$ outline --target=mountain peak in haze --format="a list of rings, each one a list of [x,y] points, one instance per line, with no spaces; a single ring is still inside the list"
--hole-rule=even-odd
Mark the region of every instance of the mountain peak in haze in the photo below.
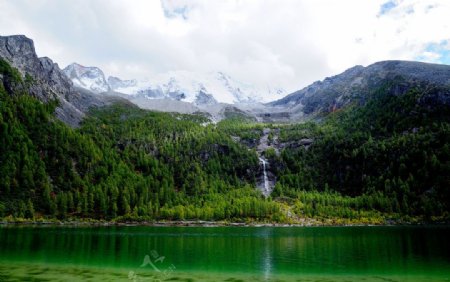
[[[211,102],[232,104],[258,102],[268,102],[283,97],[286,93],[283,89],[271,87],[263,88],[259,88],[251,84],[243,83],[232,78],[228,75],[222,72],[199,73],[186,71],[175,71],[159,74],[147,80],[123,80],[117,77],[109,77],[106,80],[103,71],[96,67],[86,67],[73,63],[65,68],[64,71],[74,84],[97,93],[112,91],[128,95],[143,96],[149,99],[168,99],[191,103],[196,105]]]
[[[99,93],[106,92],[112,90],[105,78],[104,74],[102,70],[96,67],[89,67],[83,66],[77,63],[72,63],[72,64],[63,69],[64,73],[69,77],[76,86],[92,91],[95,93]]]

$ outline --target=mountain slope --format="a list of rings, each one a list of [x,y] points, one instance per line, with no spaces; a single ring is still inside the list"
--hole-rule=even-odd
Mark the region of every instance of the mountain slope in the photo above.
[[[20,75],[27,83],[22,83],[11,85],[20,89],[10,89],[11,91],[16,90],[24,91],[44,102],[58,100],[58,106],[56,109],[56,116],[66,123],[72,126],[77,126],[84,116],[86,111],[91,107],[96,107],[106,105],[118,99],[105,98],[99,97],[86,90],[75,87],[71,81],[67,77],[52,60],[46,57],[38,58],[35,51],[34,45],[32,40],[22,35],[14,36],[0,36],[0,58],[9,63],[19,71]],[[5,80],[1,77],[0,80]]]
[[[187,218],[203,220],[249,218],[270,220],[275,216],[280,217],[278,204],[266,200],[252,187],[258,167],[256,155],[212,126],[205,126],[206,119],[200,116],[150,112],[129,105],[117,104],[91,111],[78,129],[73,129],[53,117],[56,103],[45,103],[11,85],[24,83],[19,72],[4,60],[0,60],[0,178],[0,217],[16,218],[55,217],[62,219],[83,217],[104,219],[137,218],[152,220],[157,218],[182,220]]]
[[[424,103],[424,98],[429,95],[427,86],[423,85],[400,95],[392,95],[390,88],[380,89],[361,106],[349,107],[325,117],[319,125],[315,123],[294,125],[282,129],[280,141],[290,144],[283,152],[278,165],[280,169],[277,173],[279,181],[275,190],[275,195],[292,195],[304,189],[314,188],[319,191],[333,190],[345,195],[370,195],[374,196],[366,202],[376,209],[413,215],[442,216],[450,211],[450,105],[443,103]],[[315,141],[310,147],[305,149],[298,145],[299,138],[308,138]]]
[[[448,220],[450,212],[450,111],[447,67],[414,63],[379,63],[378,67],[356,68],[329,80],[337,92],[330,86],[316,88],[320,98],[309,116],[320,115],[320,121],[284,125],[255,123],[232,105],[213,104],[207,107],[216,108],[229,118],[212,125],[204,115],[186,115],[145,111],[129,104],[118,103],[105,107],[91,108],[77,130],[54,118],[76,106],[82,114],[93,104],[82,97],[93,97],[90,91],[73,87],[67,77],[48,59],[38,59],[26,38],[13,38],[21,42],[3,44],[0,62],[0,217],[14,218],[79,218],[153,220],[163,219],[174,220],[192,219],[213,220],[258,220],[294,223],[305,223],[305,217],[327,223],[381,223],[392,220]],[[270,198],[265,199],[256,188],[258,180],[264,179],[265,174],[275,186]],[[325,106],[328,96],[338,95],[345,102],[330,109]],[[304,95],[297,100],[291,95],[292,109],[302,110],[296,102],[311,97]],[[95,95],[101,103],[108,95]],[[258,163],[258,157],[265,161]]]
[[[305,88],[276,101],[270,103],[267,105],[276,108],[278,107],[294,116],[310,117],[318,114],[329,113],[353,103],[363,105],[374,92],[376,90],[382,87],[389,87],[388,92],[394,95],[401,95],[416,87],[426,86],[429,92],[428,98],[423,98],[430,103],[442,103],[446,104],[450,103],[450,98],[448,89],[450,89],[450,66],[406,61],[381,61],[366,67],[356,66],[338,75],[316,82]]]
[[[433,83],[421,83],[408,90],[396,92],[392,91],[411,84],[396,84],[396,80],[385,81],[382,86],[370,90],[361,104],[353,103],[333,112],[322,112],[319,120],[311,119],[307,122],[280,125],[272,124],[233,124],[229,121],[224,121],[220,124],[228,123],[228,132],[243,143],[257,145],[265,134],[269,147],[261,152],[269,165],[270,171],[276,178],[276,183],[271,197],[283,199],[299,199],[293,210],[297,214],[315,217],[338,217],[365,218],[362,207],[388,213],[394,218],[403,215],[426,218],[428,220],[448,220],[450,209],[450,107],[448,101],[450,90],[444,87],[438,76]],[[338,204],[341,196],[351,197],[345,204]]]

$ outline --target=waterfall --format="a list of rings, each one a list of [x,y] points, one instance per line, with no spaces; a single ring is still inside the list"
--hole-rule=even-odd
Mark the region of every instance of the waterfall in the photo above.
[[[269,194],[270,193],[269,188],[269,182],[266,169],[266,161],[262,158],[260,157],[259,159],[263,166],[263,174],[264,178],[263,179],[264,183],[264,187],[263,194],[267,197]]]

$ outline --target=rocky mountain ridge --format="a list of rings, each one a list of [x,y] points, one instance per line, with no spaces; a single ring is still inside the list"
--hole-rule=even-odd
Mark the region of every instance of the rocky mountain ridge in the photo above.
[[[102,70],[95,67],[85,67],[75,63],[62,70],[48,57],[39,58],[36,54],[32,40],[22,35],[0,36],[0,58],[5,60],[18,69],[24,79],[28,74],[33,81],[27,92],[45,102],[56,99],[60,102],[56,110],[56,116],[71,126],[77,126],[89,108],[107,105],[118,100],[123,101],[128,100],[144,109],[186,113],[202,112],[214,121],[233,116],[243,116],[263,122],[296,122],[322,116],[350,105],[363,105],[377,94],[382,88],[392,95],[401,95],[414,88],[419,88],[425,93],[418,102],[427,107],[450,104],[450,66],[409,61],[384,61],[375,63],[366,67],[356,66],[342,73],[314,83],[281,99],[264,104],[254,101],[261,92],[252,92],[253,87],[246,88],[223,73],[211,73],[209,78],[197,77],[187,72],[177,72],[155,79],[158,83],[146,81],[125,80],[115,77],[106,78]],[[281,89],[276,95],[282,95]]]
[[[332,112],[351,104],[362,104],[375,95],[378,90],[384,88],[393,95],[402,95],[414,88],[420,88],[427,92],[425,97],[419,103],[450,105],[450,66],[410,61],[393,61],[383,61],[375,63],[366,67],[358,66],[349,69],[342,73],[314,83],[281,99],[267,104],[272,113],[283,112],[294,120]]]
[[[39,58],[36,53],[33,41],[25,36],[21,35],[15,35],[11,36],[0,36],[0,58],[6,61],[18,70],[23,77],[29,77],[32,81],[28,87],[27,92],[44,102],[48,102],[56,99],[60,103],[56,109],[56,117],[68,124],[72,126],[77,126],[84,116],[87,110],[91,107],[103,106],[111,103],[115,99],[100,97],[90,92],[78,87],[74,86],[72,82],[62,71],[57,64],[53,62],[50,58],[44,57]]]

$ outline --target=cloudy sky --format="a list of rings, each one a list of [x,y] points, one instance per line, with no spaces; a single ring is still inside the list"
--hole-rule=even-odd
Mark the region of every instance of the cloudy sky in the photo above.
[[[289,91],[293,91],[325,77],[339,73],[357,64],[366,65],[380,60],[395,59],[416,60],[450,64],[450,0],[442,0],[277,0],[91,0],[0,0],[0,35],[24,34],[33,39],[39,56],[48,56],[63,67],[73,62],[102,68],[107,75],[114,75],[124,78],[144,78],[169,71],[184,70],[197,72],[222,71],[239,80],[261,86],[280,86]]]

